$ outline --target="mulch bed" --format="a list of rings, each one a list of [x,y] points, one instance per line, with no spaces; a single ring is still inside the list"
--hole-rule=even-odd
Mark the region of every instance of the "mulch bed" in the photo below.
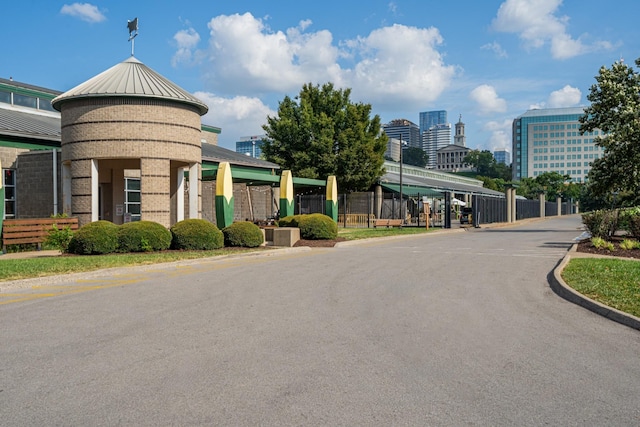
[[[612,242],[616,248],[612,252],[604,248],[597,248],[593,247],[590,240],[583,240],[578,243],[577,248],[577,252],[589,253],[591,254],[611,256],[623,258],[629,258],[640,259],[640,249],[636,249],[630,250],[621,249],[619,245],[623,240],[620,238],[614,238]]]
[[[348,240],[342,237],[341,237],[331,240],[313,240],[301,239],[297,241],[294,245],[294,247],[308,246],[309,247],[334,247],[336,243]]]

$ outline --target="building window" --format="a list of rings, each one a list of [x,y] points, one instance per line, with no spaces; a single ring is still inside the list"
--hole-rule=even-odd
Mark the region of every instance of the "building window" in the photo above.
[[[134,178],[125,178],[125,215],[130,215],[131,221],[141,221],[141,202],[140,179]]]
[[[0,102],[4,103],[11,104],[11,94],[12,93],[1,90],[0,91]]]
[[[35,97],[24,95],[14,93],[13,100],[13,104],[16,105],[33,108],[37,108],[37,98]]]
[[[3,169],[3,187],[5,191],[4,200],[4,219],[14,219],[16,212],[16,170],[12,169]]]

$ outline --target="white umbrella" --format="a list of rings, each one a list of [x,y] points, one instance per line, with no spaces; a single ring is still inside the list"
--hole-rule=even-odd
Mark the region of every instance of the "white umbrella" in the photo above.
[[[454,205],[462,206],[466,206],[466,203],[456,198],[453,198],[452,203]]]

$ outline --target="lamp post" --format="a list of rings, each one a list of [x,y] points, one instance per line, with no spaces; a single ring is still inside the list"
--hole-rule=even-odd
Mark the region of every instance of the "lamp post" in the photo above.
[[[403,159],[403,150],[402,135],[400,135],[400,148],[399,167],[400,165],[399,172],[399,185],[400,207],[400,218],[403,224],[405,217],[403,214],[404,209],[403,198],[403,184],[402,175],[403,171],[402,167]]]

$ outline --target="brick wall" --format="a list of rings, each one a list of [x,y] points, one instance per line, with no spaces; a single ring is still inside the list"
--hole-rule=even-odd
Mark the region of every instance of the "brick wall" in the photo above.
[[[51,151],[22,152],[17,158],[16,164],[18,169],[16,184],[16,218],[48,218],[54,213],[53,168],[53,155]],[[58,160],[56,169],[58,193],[58,213],[62,213],[62,190],[60,153],[58,153]]]

